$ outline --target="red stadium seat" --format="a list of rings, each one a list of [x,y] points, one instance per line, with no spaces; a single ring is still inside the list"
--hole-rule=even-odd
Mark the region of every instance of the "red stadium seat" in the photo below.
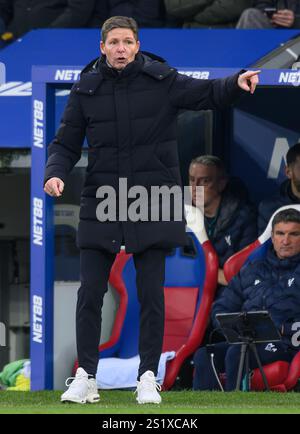
[[[203,216],[199,210],[191,207],[186,207],[188,227],[191,231],[189,235],[192,244],[187,248],[177,248],[174,253],[167,257],[164,289],[165,295],[165,331],[163,345],[163,351],[175,351],[175,358],[167,363],[165,379],[162,387],[166,390],[172,387],[183,363],[200,345],[204,335],[217,284],[218,258],[205,232]],[[138,352],[139,318],[139,308],[135,280],[135,270],[132,256],[121,252],[117,257],[112,268],[109,281],[119,294],[120,302],[110,339],[99,347],[100,358],[107,357],[129,358],[135,356]]]

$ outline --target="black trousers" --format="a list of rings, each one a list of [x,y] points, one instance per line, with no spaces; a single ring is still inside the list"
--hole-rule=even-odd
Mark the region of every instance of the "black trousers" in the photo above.
[[[104,294],[106,293],[109,275],[116,255],[102,250],[81,249],[80,254],[81,286],[78,292],[76,315],[76,326],[77,348],[79,365],[90,375],[96,374],[99,357],[98,349],[101,331],[101,313]],[[151,249],[133,255],[136,271],[136,282],[138,294],[138,299],[141,305],[140,314],[139,350],[140,360],[138,379],[145,371],[152,370],[156,376],[163,343],[164,327],[164,295],[163,288],[165,276],[165,260],[167,251],[158,249]]]

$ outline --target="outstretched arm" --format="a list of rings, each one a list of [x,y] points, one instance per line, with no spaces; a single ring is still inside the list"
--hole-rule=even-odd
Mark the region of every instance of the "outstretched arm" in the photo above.
[[[241,71],[241,72],[231,76],[220,79],[211,79],[205,80],[188,77],[182,74],[177,74],[173,82],[169,91],[169,95],[171,104],[178,109],[196,110],[211,109],[223,109],[229,106],[237,100],[242,95],[244,91],[254,93],[256,87],[258,83],[258,77],[259,71]]]

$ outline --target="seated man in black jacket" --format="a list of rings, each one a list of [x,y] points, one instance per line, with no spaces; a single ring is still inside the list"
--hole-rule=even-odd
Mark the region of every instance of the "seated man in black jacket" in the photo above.
[[[281,360],[290,362],[298,351],[300,344],[298,340],[300,312],[300,212],[294,209],[286,209],[276,214],[272,223],[272,245],[268,251],[266,258],[254,260],[243,267],[238,275],[234,277],[219,299],[213,304],[212,317],[215,328],[219,326],[216,316],[217,313],[242,312],[268,310],[278,330],[283,335],[280,342],[256,345],[262,365]],[[214,362],[217,373],[226,373],[226,391],[234,390],[236,386],[237,376],[240,357],[240,345],[230,345],[225,342],[214,345]],[[209,356],[206,348],[202,347],[194,355],[195,371],[193,386],[194,390],[211,390],[220,388],[210,362]],[[258,367],[257,362],[252,353],[250,353],[250,370]]]
[[[289,149],[286,158],[287,162],[286,171],[287,180],[281,184],[280,191],[275,196],[266,199],[261,202],[259,206],[258,227],[259,235],[262,234],[274,212],[280,207],[293,204],[300,204],[300,143],[298,143]]]
[[[192,199],[194,206],[196,201],[196,186],[203,186],[204,198],[204,209],[205,227],[208,237],[211,241],[218,255],[220,267],[219,271],[218,280],[219,285],[228,285],[222,269],[225,262],[229,257],[254,241],[257,237],[256,214],[254,207],[248,202],[246,189],[241,182],[233,179],[228,179],[223,162],[218,157],[210,155],[204,155],[192,160],[189,169],[189,181],[192,188]],[[221,295],[219,290],[217,296]]]

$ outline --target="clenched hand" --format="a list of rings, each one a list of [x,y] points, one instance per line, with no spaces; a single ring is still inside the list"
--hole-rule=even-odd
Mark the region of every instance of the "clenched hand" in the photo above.
[[[53,197],[59,197],[61,196],[64,189],[64,183],[60,178],[54,177],[52,178],[50,178],[46,183],[44,187],[44,191],[49,195]]]

